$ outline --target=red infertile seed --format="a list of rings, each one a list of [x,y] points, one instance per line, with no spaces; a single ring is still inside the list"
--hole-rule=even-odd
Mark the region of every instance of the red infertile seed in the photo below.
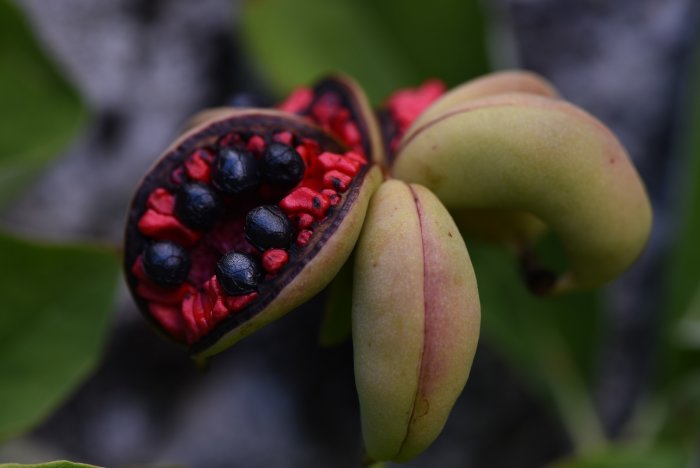
[[[202,303],[206,311],[210,326],[214,325],[227,316],[229,312],[224,302],[223,293],[217,278],[214,276],[205,283],[202,295]]]
[[[310,151],[314,154],[318,154],[320,151],[320,144],[316,141],[312,139],[306,138],[302,138],[302,144]]]
[[[299,187],[281,200],[279,206],[288,213],[294,213],[305,212],[313,215],[315,218],[320,219],[324,217],[330,205],[329,200],[322,194],[307,187]]]
[[[300,213],[296,218],[296,222],[297,226],[301,229],[305,229],[311,227],[315,220],[315,218],[311,215],[307,213]]]
[[[188,338],[192,337],[192,341],[196,341],[198,339],[208,330],[209,326],[202,303],[200,294],[196,293],[186,297],[182,302],[181,311],[183,317]]]
[[[329,152],[325,152],[318,156],[318,160],[325,171],[336,170],[344,173],[350,176],[355,176],[359,170],[361,166],[358,162],[348,158],[346,158],[341,155]]]
[[[354,122],[348,121],[343,124],[340,134],[347,145],[353,147],[362,143],[362,139],[361,135],[357,126]]]
[[[181,312],[185,326],[187,344],[193,344],[200,336],[199,327],[195,318],[194,306],[195,302],[199,302],[199,295],[193,294],[186,297],[183,301],[181,307]]]
[[[138,296],[145,300],[168,305],[178,305],[189,294],[195,291],[193,287],[187,283],[185,283],[175,289],[170,289],[162,288],[149,282],[140,281],[135,289]]]
[[[312,106],[311,113],[314,118],[321,122],[329,122],[337,115],[338,111],[342,109],[341,104],[338,97],[331,93],[327,93],[319,98],[317,102]]]
[[[248,294],[239,296],[227,296],[223,299],[226,306],[230,312],[236,312],[241,310],[255,300],[258,296],[258,292],[253,292]]]
[[[270,274],[274,274],[278,273],[281,268],[286,265],[289,259],[289,255],[288,252],[282,249],[268,249],[263,253],[262,258],[262,265],[265,270]]]
[[[147,237],[159,240],[169,240],[180,244],[189,247],[195,244],[201,236],[201,233],[190,230],[179,222],[174,216],[161,214],[152,209],[148,209],[138,222],[138,228],[141,233]]]
[[[337,191],[342,192],[346,191],[348,187],[352,180],[352,177],[341,172],[336,170],[330,170],[324,174],[323,179],[323,185],[328,189],[332,189]]]
[[[146,205],[147,207],[152,209],[161,214],[168,215],[172,215],[174,211],[175,197],[164,188],[156,188],[149,196]]]
[[[249,140],[247,144],[247,148],[251,151],[258,154],[262,154],[265,150],[266,146],[265,140],[261,136],[257,135],[253,135]]]
[[[139,255],[134,262],[131,269],[132,274],[140,281],[149,281],[149,279],[144,270],[143,271],[142,257],[143,256]]]
[[[341,199],[339,195],[337,194],[335,190],[329,189],[325,189],[321,191],[322,194],[327,197],[332,207],[338,205]]]
[[[306,229],[302,230],[301,230],[297,236],[296,241],[297,245],[302,246],[306,245],[310,240],[313,234],[313,231]]]
[[[242,137],[237,133],[228,133],[219,140],[219,146],[224,147],[233,146],[242,143]]]
[[[387,99],[386,105],[396,122],[400,132],[403,133],[410,125],[428,106],[442,95],[445,91],[445,86],[441,81],[433,79],[425,82],[419,88],[413,89],[403,89],[396,92]]]
[[[179,306],[171,306],[154,303],[150,303],[148,306],[151,316],[174,338],[179,341],[186,341],[185,325],[184,320],[181,314]]]
[[[209,164],[202,156],[200,150],[193,153],[185,162],[185,169],[190,179],[207,184],[211,181],[211,168]]]
[[[274,135],[273,138],[274,141],[280,143],[287,145],[292,145],[293,143],[293,138],[294,138],[291,132],[285,131],[284,132],[280,132]]]
[[[298,113],[303,111],[311,104],[314,95],[312,90],[306,87],[302,87],[293,91],[291,95],[283,102],[278,107],[280,110],[292,113]]]
[[[345,157],[352,160],[357,162],[361,165],[363,165],[367,164],[367,159],[361,154],[357,152],[353,151],[350,151],[345,153]]]
[[[308,169],[310,166],[310,160],[309,151],[306,145],[298,145],[296,148],[297,153],[299,154],[304,162],[305,165]]]
[[[225,318],[232,312],[240,311],[258,297],[258,292],[240,296],[227,296],[222,290],[217,278],[213,276],[203,284],[201,292],[195,292],[184,297],[181,307],[181,314],[185,330],[185,338],[190,344],[196,341],[211,330],[218,323]]]

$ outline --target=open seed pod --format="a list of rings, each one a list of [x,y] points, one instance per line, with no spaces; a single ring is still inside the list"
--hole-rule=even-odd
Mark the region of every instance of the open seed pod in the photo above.
[[[218,109],[201,114],[155,163],[136,191],[129,213],[124,260],[128,285],[143,314],[164,334],[186,345],[195,358],[207,358],[313,297],[336,275],[357,240],[370,196],[381,181],[381,171],[374,162],[381,157],[374,142],[379,131],[363,95],[348,79],[329,79],[284,103],[282,107],[299,115],[277,110],[239,109]]]

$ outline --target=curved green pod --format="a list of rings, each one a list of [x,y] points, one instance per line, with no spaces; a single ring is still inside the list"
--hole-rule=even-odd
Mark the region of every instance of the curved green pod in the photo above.
[[[421,126],[412,127],[402,141],[393,169],[393,175],[404,180],[422,184],[429,188],[451,209],[527,211],[544,221],[561,239],[569,261],[569,270],[559,277],[549,292],[557,292],[575,288],[597,287],[615,278],[631,265],[640,254],[649,236],[652,218],[650,204],[644,187],[625,150],[613,134],[600,122],[584,111],[566,102],[529,94],[514,93],[483,98],[445,112]]]

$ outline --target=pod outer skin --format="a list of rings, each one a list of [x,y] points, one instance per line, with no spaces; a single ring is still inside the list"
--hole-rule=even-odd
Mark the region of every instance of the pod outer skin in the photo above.
[[[522,70],[506,70],[489,74],[466,82],[452,89],[428,107],[413,124],[414,128],[422,126],[443,113],[477,99],[507,93],[524,93],[555,98],[559,98],[559,93],[551,83],[543,77],[535,73]],[[508,245],[518,252],[525,249],[547,231],[547,226],[531,213],[502,210],[491,211],[487,210],[451,210],[457,224],[464,233],[484,240]]]
[[[393,170],[395,177],[428,186],[449,208],[526,211],[532,213],[548,225],[561,239],[569,260],[569,271],[560,277],[551,292],[561,292],[569,289],[598,287],[619,275],[634,262],[644,248],[650,232],[652,219],[651,207],[644,187],[624,148],[605,126],[586,112],[564,101],[526,94],[507,94],[477,100],[444,113],[422,127],[412,128],[402,142]]]
[[[440,433],[455,402],[467,380],[479,336],[480,310],[476,281],[467,250],[454,222],[440,201],[424,187],[390,179],[381,186],[372,199],[356,252],[353,303],[353,339],[356,383],[360,402],[363,434],[368,455],[376,460],[408,461],[424,451]]]
[[[552,98],[559,98],[559,93],[550,82],[540,75],[532,72],[521,70],[506,70],[488,74],[468,81],[450,90],[433,103],[419,116],[413,125],[420,127],[444,112],[471,101],[489,96],[511,93],[523,93],[544,96]]]

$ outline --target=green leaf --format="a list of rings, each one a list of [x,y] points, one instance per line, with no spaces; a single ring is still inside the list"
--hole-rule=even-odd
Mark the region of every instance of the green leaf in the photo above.
[[[697,84],[688,91],[687,110],[684,116],[688,121],[679,128],[684,130],[680,145],[684,158],[675,172],[678,179],[675,185],[682,188],[675,193],[674,207],[677,211],[671,214],[678,216],[676,228],[677,235],[671,244],[667,273],[661,277],[666,279],[666,291],[661,338],[659,365],[660,375],[657,384],[660,390],[667,393],[672,392],[686,379],[687,375],[694,372],[700,359],[700,241],[700,150],[700,87],[697,79],[691,79],[687,82]],[[690,76],[700,77],[700,47],[695,47],[694,67]],[[686,423],[681,414],[677,422],[681,427]]]
[[[674,448],[665,448],[657,447],[650,449],[620,446],[614,446],[607,450],[595,453],[588,453],[582,456],[569,459],[553,464],[551,468],[675,468],[686,468],[689,462],[687,452]]]
[[[48,61],[34,39],[25,20],[16,8],[6,0],[0,0],[0,61],[2,68],[0,75],[0,170],[0,203],[6,202],[9,197],[24,187],[35,173],[48,163],[71,139],[82,120],[84,112],[77,96],[58,73],[54,66]]]
[[[0,235],[0,256],[2,263],[0,274],[0,297],[3,301],[0,316],[0,399],[2,406],[0,413],[0,441],[30,428],[38,423],[66,397],[94,367],[100,354],[112,305],[118,267],[116,256],[111,252],[94,248],[38,245]]]
[[[484,19],[478,0],[441,0],[433,3],[390,0],[379,2],[368,0],[341,0],[330,2],[323,0],[259,0],[245,3],[242,28],[244,38],[252,55],[271,84],[281,93],[286,93],[296,86],[310,83],[326,73],[340,71],[355,77],[363,85],[373,103],[378,103],[397,88],[417,84],[428,77],[439,77],[452,86],[489,70],[484,35]]]
[[[66,461],[55,461],[51,462],[37,464],[20,464],[14,463],[0,464],[0,468],[100,468],[94,465],[91,465]]]

